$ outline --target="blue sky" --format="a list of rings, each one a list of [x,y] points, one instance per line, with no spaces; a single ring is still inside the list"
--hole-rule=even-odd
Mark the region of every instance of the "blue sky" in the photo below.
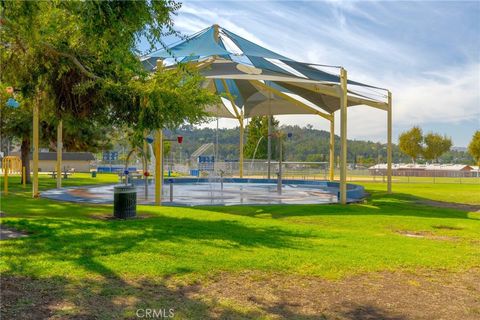
[[[286,56],[300,61],[344,66],[348,70],[349,78],[382,87],[390,88],[393,94],[394,120],[394,135],[395,141],[401,131],[418,124],[426,131],[434,131],[451,136],[456,146],[466,146],[475,130],[480,130],[480,1],[467,2],[425,1],[418,2],[408,1],[184,1],[182,8],[174,20],[177,29],[185,34],[190,34],[216,23],[239,35]],[[360,106],[349,109],[348,137],[352,139],[386,140],[386,113],[368,107]],[[315,127],[327,130],[329,125],[319,117],[305,116],[280,117],[281,123],[302,125],[311,124]],[[221,126],[232,127],[238,125],[232,120],[221,120]]]

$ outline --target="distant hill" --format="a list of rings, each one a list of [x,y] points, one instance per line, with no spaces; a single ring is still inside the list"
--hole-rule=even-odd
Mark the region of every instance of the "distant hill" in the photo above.
[[[285,161],[328,161],[329,149],[329,132],[322,130],[318,130],[311,127],[289,126],[282,126],[282,129],[293,134],[292,138],[285,143]],[[206,143],[215,143],[216,139],[216,129],[208,128],[198,128],[191,126],[185,126],[166,135],[182,135],[185,139],[181,146],[173,146],[173,151],[178,158],[181,149],[183,159],[190,156],[197,148]],[[378,142],[357,140],[348,140],[348,153],[347,157],[349,162],[354,162],[367,165],[382,162],[386,162],[386,145]],[[219,156],[220,160],[238,160],[239,131],[237,127],[232,129],[219,129],[218,133],[219,149]],[[440,158],[440,162],[445,163],[456,163],[473,164],[473,160],[469,154],[463,150],[456,149],[448,152]],[[393,144],[393,161],[397,163],[401,162],[406,163],[412,161],[400,152],[398,146]],[[335,138],[335,150],[337,156],[340,150],[340,139],[337,135]],[[244,133],[247,137],[248,132]]]

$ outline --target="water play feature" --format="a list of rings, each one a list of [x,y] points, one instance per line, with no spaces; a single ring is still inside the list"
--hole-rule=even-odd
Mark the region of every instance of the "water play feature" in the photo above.
[[[338,202],[338,183],[325,181],[283,180],[282,193],[278,192],[276,179],[248,179],[215,177],[217,179],[201,178],[181,178],[164,180],[165,186],[162,198],[162,205],[192,206],[203,205],[243,205],[292,204],[329,204]],[[105,204],[112,203],[114,185],[105,185],[101,186],[87,186],[48,190],[41,193],[42,197],[56,200],[86,203]],[[364,196],[364,187],[348,183],[348,201],[353,202],[361,200]],[[138,180],[137,191],[137,203],[142,204],[154,204],[154,196],[145,197],[143,180]],[[149,194],[153,195],[154,185],[148,184]]]

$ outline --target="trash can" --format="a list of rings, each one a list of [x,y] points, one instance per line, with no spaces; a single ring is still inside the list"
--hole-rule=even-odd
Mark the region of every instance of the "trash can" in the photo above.
[[[97,174],[97,171],[93,171],[92,170],[91,175],[92,178],[96,178]]]
[[[136,216],[136,187],[133,185],[115,185],[114,188],[114,217],[118,218],[123,219],[131,218]]]

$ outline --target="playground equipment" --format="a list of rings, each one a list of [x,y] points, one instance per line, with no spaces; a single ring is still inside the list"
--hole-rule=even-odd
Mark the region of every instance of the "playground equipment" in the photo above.
[[[149,149],[152,155],[152,159],[155,164],[154,168],[155,192],[155,205],[161,205],[161,199],[163,184],[163,142],[167,141],[174,142],[174,141],[180,144],[183,142],[183,136],[178,136],[175,138],[170,138],[164,139],[162,130],[157,130],[155,134],[155,139],[145,134],[144,145],[143,149],[136,147],[129,152],[126,159],[124,171],[125,179],[125,185],[128,185],[128,178],[130,174],[129,169],[128,171],[130,158],[134,153],[139,154],[142,158],[144,181],[144,187],[145,199],[148,199],[148,178],[151,174],[148,170],[148,161],[147,152]],[[154,144],[154,148],[152,148],[152,144]]]
[[[129,164],[130,158],[133,154],[137,154],[141,156],[142,160],[143,168],[143,172],[145,187],[145,198],[148,199],[148,177],[150,174],[148,171],[148,161],[145,151],[140,148],[136,147],[131,150],[128,154],[126,158],[125,164],[125,168],[123,173],[125,176],[125,186],[127,186],[129,181],[129,175],[130,173],[128,169],[129,168]]]
[[[199,156],[204,155],[210,148],[214,148],[214,144],[212,143],[205,143],[207,144],[203,144],[192,153],[190,157],[191,161],[193,162],[197,160]]]
[[[8,195],[8,175],[14,173],[22,173],[22,165],[21,160],[19,157],[15,156],[7,156],[2,159],[2,170],[4,174],[4,195]],[[25,174],[23,169],[23,178],[22,176],[23,185],[25,185]]]
[[[216,159],[214,154],[216,148],[214,143],[204,143],[192,153],[190,157],[190,163],[192,166],[196,163],[196,169],[190,169],[190,175],[195,176],[200,176],[203,171],[213,172],[214,168],[214,164]],[[214,152],[212,153],[208,153],[206,152]]]
[[[18,173],[22,173],[22,164],[21,159],[17,156],[5,156],[2,160],[2,171],[5,173],[7,170],[9,174],[15,173],[20,174]]]

